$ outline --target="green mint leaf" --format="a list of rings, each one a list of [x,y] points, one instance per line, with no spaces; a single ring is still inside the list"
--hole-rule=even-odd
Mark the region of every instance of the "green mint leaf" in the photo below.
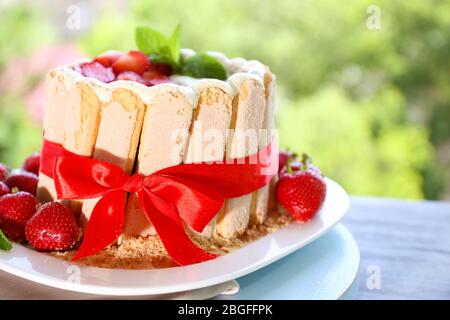
[[[170,64],[171,65],[173,69],[177,69],[177,67],[178,65],[174,63],[172,59],[168,55],[150,54],[149,57],[151,62],[154,63]]]
[[[3,232],[3,231],[0,230],[0,250],[8,251],[12,249],[12,245],[10,241],[8,239]]]
[[[227,74],[225,69],[223,65],[215,58],[210,56],[205,53],[198,53],[186,61],[182,69],[182,74],[196,78],[210,78],[222,80],[227,80]]]
[[[173,32],[169,39],[158,31],[148,27],[137,27],[135,33],[135,38],[138,49],[148,55],[149,55],[151,61],[157,63],[163,63],[170,64],[174,70],[178,70],[180,62],[180,41],[181,27],[179,24]]]
[[[168,43],[168,39],[161,33],[151,28],[147,27],[137,27],[135,33],[135,40],[139,50],[143,52],[148,55],[154,55],[165,56],[170,57],[170,51]]]
[[[168,41],[171,57],[172,61],[178,65],[180,62],[180,55],[181,43],[180,39],[181,33],[181,26],[182,25],[178,24]]]

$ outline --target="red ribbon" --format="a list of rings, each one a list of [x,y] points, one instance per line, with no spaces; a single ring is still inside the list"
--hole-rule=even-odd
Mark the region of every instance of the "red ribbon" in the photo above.
[[[60,144],[43,139],[43,143],[41,151],[40,166],[40,172],[44,173],[47,177],[53,178],[53,170],[56,158],[60,156],[79,156],[63,148]]]
[[[222,207],[226,198],[238,197],[255,191],[268,183],[274,175],[261,174],[271,163],[262,163],[261,158],[269,154],[273,160],[277,154],[269,146],[254,155],[236,160],[232,163],[198,163],[177,165],[160,170],[146,177],[136,174],[129,176],[121,169],[113,164],[72,154],[67,155],[57,150],[43,152],[43,154],[60,154],[54,163],[53,176],[58,199],[70,200],[100,198],[92,212],[80,247],[73,260],[77,260],[93,255],[117,240],[123,231],[126,194],[136,192],[143,210],[153,225],[170,257],[179,265],[187,265],[217,258],[216,254],[209,253],[198,247],[190,240],[183,227],[184,223],[200,233]],[[56,144],[43,144],[47,148],[63,148]],[[256,163],[251,163],[250,158],[257,159]],[[42,161],[48,164],[52,161]]]

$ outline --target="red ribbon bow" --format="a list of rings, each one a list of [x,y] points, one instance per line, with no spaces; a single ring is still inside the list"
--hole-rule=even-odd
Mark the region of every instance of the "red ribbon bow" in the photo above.
[[[190,240],[183,227],[183,222],[200,233],[222,207],[226,198],[238,197],[255,191],[268,183],[274,174],[262,174],[264,168],[270,167],[270,163],[262,163],[261,158],[268,155],[275,160],[270,145],[255,155],[235,160],[233,163],[198,163],[177,165],[160,170],[146,177],[136,174],[129,176],[121,169],[113,164],[72,154],[62,154],[55,159],[53,170],[53,176],[58,199],[70,200],[99,198],[92,212],[80,247],[73,260],[77,260],[95,254],[115,241],[123,233],[126,193],[136,192],[143,210],[153,225],[170,257],[179,265],[187,265],[216,258],[216,254],[209,253],[198,247]],[[257,163],[250,163],[253,156]]]

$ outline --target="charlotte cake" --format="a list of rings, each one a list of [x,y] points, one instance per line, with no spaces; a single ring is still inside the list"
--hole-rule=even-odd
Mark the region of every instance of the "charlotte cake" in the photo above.
[[[152,64],[147,61],[144,67],[137,62],[143,54],[135,51],[125,54],[111,51],[99,56],[92,62],[82,62],[49,71],[47,82],[47,98],[44,122],[44,139],[60,144],[66,149],[77,154],[113,163],[128,173],[138,173],[145,176],[164,168],[184,163],[215,161],[240,158],[253,154],[266,147],[274,137],[271,131],[274,125],[275,76],[261,63],[240,58],[230,59],[220,53],[210,52],[206,55],[218,62],[227,74],[221,79],[175,74],[160,64]],[[212,252],[223,253],[251,241],[288,223],[291,219],[277,213],[270,204],[273,199],[271,189],[268,185],[251,194],[227,200],[216,216],[201,233],[187,230],[193,240],[201,247]],[[106,267],[139,268],[170,265],[170,261],[151,223],[141,209],[136,194],[131,194],[127,201],[123,241],[113,244],[93,257],[83,259],[85,263]],[[42,203],[56,198],[52,178],[40,174],[38,198]],[[88,222],[96,199],[83,201],[81,218],[83,227]],[[132,61],[129,70],[117,67],[119,58],[128,55]],[[181,53],[182,60],[188,60],[196,55],[195,51],[184,49]],[[60,257],[71,258],[73,251],[54,253]],[[109,78],[111,71],[116,75],[113,79]]]
[[[10,173],[0,162],[0,246],[0,250],[12,250],[12,245],[6,237],[18,242],[27,241],[31,247],[58,257],[99,267],[137,269],[193,264],[213,259],[290,223],[293,219],[306,223],[316,215],[325,199],[326,184],[319,170],[305,154],[300,160],[290,152],[277,152],[274,117],[275,101],[275,77],[266,65],[240,58],[230,59],[218,52],[197,53],[189,49],[179,50],[179,28],[168,38],[151,28],[137,28],[136,39],[140,51],[119,52],[110,50],[91,61],[83,61],[51,70],[48,75],[43,137],[44,141],[41,156],[35,154],[26,159],[22,170]],[[278,160],[267,166],[269,143]],[[34,196],[38,184],[39,207]],[[245,158],[245,166],[239,163]],[[54,200],[67,199],[62,203]]]

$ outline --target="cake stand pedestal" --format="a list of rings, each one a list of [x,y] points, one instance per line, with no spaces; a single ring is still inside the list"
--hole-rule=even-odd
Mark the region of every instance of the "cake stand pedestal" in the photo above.
[[[236,279],[240,286],[240,291],[232,295],[219,295],[215,299],[233,299],[237,300],[252,299],[296,300],[301,299],[325,300],[346,299],[355,299],[358,289],[357,277],[360,261],[360,255],[358,247],[352,235],[345,226],[339,224],[324,236],[305,247],[270,265],[249,275]]]

